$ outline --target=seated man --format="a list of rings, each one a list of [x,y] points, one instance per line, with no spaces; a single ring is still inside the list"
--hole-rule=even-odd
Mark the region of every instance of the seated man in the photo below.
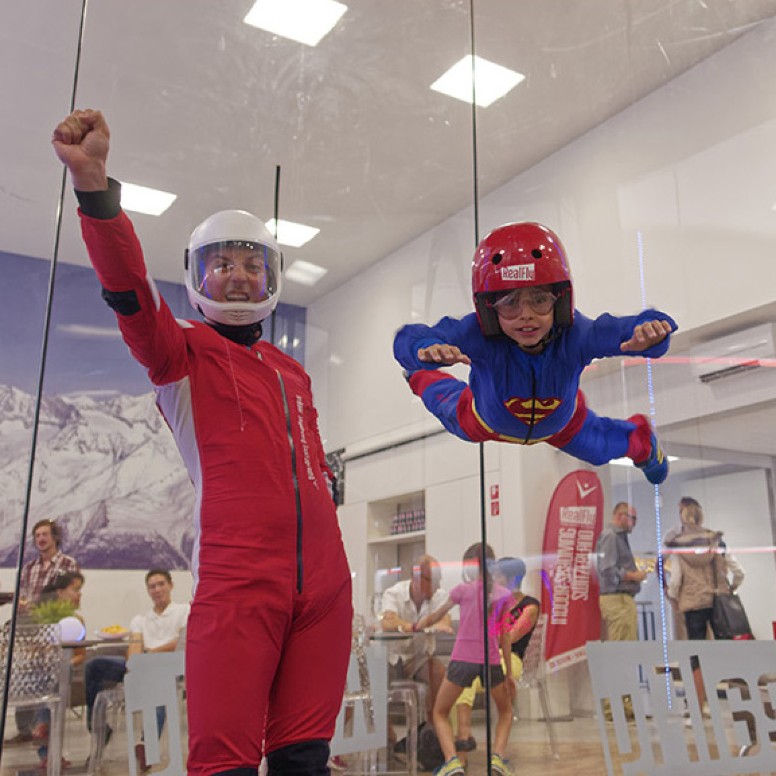
[[[430,555],[423,555],[414,562],[411,579],[398,582],[383,593],[382,631],[412,632],[416,623],[424,616],[441,607],[447,600],[447,592],[440,588],[441,570],[438,561]],[[426,704],[427,719],[430,719],[437,692],[445,675],[445,666],[433,656],[436,647],[434,637],[427,634],[419,634],[410,639],[389,643],[389,681],[408,679],[418,681],[427,685]],[[433,626],[434,632],[453,633],[450,616],[446,616]]]
[[[173,581],[169,570],[153,569],[147,572],[145,579],[147,591],[153,603],[152,609],[133,618],[130,625],[130,635],[127,659],[111,656],[93,658],[85,665],[85,685],[87,712],[87,726],[91,731],[92,711],[97,694],[105,688],[122,682],[127,669],[127,661],[132,655],[141,653],[170,652],[176,649],[182,631],[185,627],[189,613],[190,605],[172,602]],[[136,748],[139,770],[146,771],[145,752],[142,742]],[[157,725],[160,733],[164,723],[164,708],[160,706],[157,710]],[[106,742],[113,731],[106,728]]]

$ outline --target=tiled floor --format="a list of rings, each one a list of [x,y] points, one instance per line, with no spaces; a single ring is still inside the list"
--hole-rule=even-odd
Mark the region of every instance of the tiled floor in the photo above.
[[[516,722],[508,755],[520,765],[519,772],[528,776],[548,776],[548,772],[561,776],[583,773],[604,773],[603,758],[594,720],[579,719],[572,722],[555,723],[561,756],[558,761],[552,758],[544,724],[531,721]],[[68,712],[65,740],[64,755],[72,764],[62,774],[84,773],[89,750],[89,742],[83,720]],[[0,776],[16,776],[21,773],[38,775],[36,749],[31,743],[5,747],[0,765]],[[124,776],[128,774],[126,734],[120,724],[108,746],[99,772],[100,776]],[[484,726],[476,723],[474,732],[481,748],[471,754],[469,774],[485,774]],[[13,735],[15,729],[12,714],[7,724],[7,735]],[[580,761],[586,764],[585,770],[580,770]],[[163,770],[165,766],[161,765],[152,770]]]
[[[516,720],[512,730],[507,755],[519,776],[574,776],[591,774],[598,776],[607,773],[596,721],[591,718],[577,718],[571,721],[554,723],[559,753],[557,760],[552,756],[545,723],[529,720]],[[83,720],[77,717],[70,711],[67,716],[64,754],[72,765],[62,773],[66,776],[84,773],[89,749],[89,741]],[[35,749],[32,744],[5,747],[0,765],[0,776],[40,776]],[[129,773],[126,737],[123,725],[119,724],[106,750],[99,776],[125,776]],[[468,772],[469,776],[485,776],[486,762],[484,726],[480,720],[475,720],[474,733],[479,748],[470,754]],[[12,713],[8,719],[6,734],[13,735],[15,731]],[[151,772],[164,770],[165,764],[159,764]]]
[[[90,742],[83,718],[76,715],[72,710],[67,712],[63,756],[71,765],[62,771],[63,776],[74,776],[85,773],[87,760],[89,753]],[[32,743],[4,747],[0,767],[0,776],[42,776],[35,747]],[[105,750],[103,760],[98,773],[102,776],[125,776],[129,773],[127,741],[123,718],[121,717]],[[16,734],[12,713],[6,724],[6,736]],[[166,763],[164,762],[153,768],[151,772],[164,770]],[[162,747],[166,746],[166,732],[162,738]]]

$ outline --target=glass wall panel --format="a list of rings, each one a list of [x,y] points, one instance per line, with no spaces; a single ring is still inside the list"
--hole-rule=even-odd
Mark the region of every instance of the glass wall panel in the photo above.
[[[372,601],[390,581],[411,576],[415,557],[434,551],[453,581],[459,578],[462,541],[447,542],[444,514],[461,487],[442,488],[448,477],[426,446],[437,430],[421,413],[390,355],[392,332],[403,322],[439,317],[449,307],[465,310],[468,279],[459,262],[473,248],[472,197],[471,115],[467,104],[428,90],[433,81],[470,50],[468,8],[457,1],[422,9],[407,1],[388,15],[378,3],[352,6],[316,46],[244,23],[249,4],[234,6],[144,4],[139,10],[112,1],[89,7],[76,106],[102,110],[111,131],[108,174],[122,182],[124,195],[132,183],[176,195],[172,204],[159,217],[140,213],[123,199],[142,245],[148,271],[175,317],[193,317],[182,282],[184,253],[192,229],[212,212],[236,207],[279,222],[277,236],[284,253],[283,302],[264,326],[264,337],[301,361],[312,375],[324,450],[341,450],[341,527],[352,572],[355,625],[368,621],[370,635],[380,631]],[[38,455],[31,513],[55,519],[66,537],[62,547],[80,563],[85,579],[81,604],[90,663],[104,640],[134,629],[133,617],[150,609],[145,570],[171,569],[175,602],[186,603],[192,596],[192,557],[200,558],[193,517],[200,508],[169,430],[154,406],[180,385],[154,396],[145,373],[120,342],[113,313],[100,300],[100,283],[89,266],[68,184],[61,252],[63,263],[55,288],[51,352],[44,391],[54,416]],[[398,440],[396,432],[422,458],[411,479],[390,478],[379,449]],[[96,713],[89,755],[118,770],[126,769],[123,724],[105,750],[101,715]],[[470,515],[474,517],[479,483],[477,447],[453,444],[466,450],[461,470]],[[408,707],[382,733],[381,764],[394,764],[393,743],[415,724]],[[66,758],[85,761],[91,742],[82,724],[67,723],[64,740]],[[338,571],[324,545],[302,550],[311,576]],[[386,712],[388,659],[384,642],[374,641],[380,661],[373,702]],[[300,479],[309,475],[316,456],[315,439],[302,439],[297,461]],[[286,221],[317,229],[312,241],[298,248],[283,231]],[[125,318],[146,298],[143,283],[139,303],[116,288],[109,300]],[[386,281],[373,279],[385,257],[400,254],[403,267]],[[297,263],[318,265],[325,276],[309,286]],[[359,485],[357,456],[381,466]],[[300,395],[280,393],[271,400],[288,402],[289,419],[298,411]],[[245,566],[259,568],[272,553],[267,544]],[[357,757],[350,740],[336,751],[354,767]],[[452,229],[432,230],[458,210],[463,212]],[[423,514],[437,514],[436,527],[425,537]],[[224,536],[226,544],[251,546],[245,535]],[[218,398],[239,408],[240,379],[234,379],[237,395]],[[391,533],[391,517],[404,513],[400,535]],[[480,532],[474,519],[467,524],[467,540],[476,541]],[[360,394],[354,402],[343,392],[342,379]],[[205,410],[194,398],[194,415],[201,424]],[[323,639],[314,648],[334,650],[336,644]],[[49,132],[65,110],[43,123]],[[111,288],[110,270],[103,269],[102,283]],[[236,685],[232,692],[235,709],[241,706]],[[315,683],[328,672],[325,659]],[[164,383],[157,364],[152,378]],[[330,323],[328,304],[338,308]],[[259,745],[261,718],[254,722]],[[162,761],[176,754],[163,748]],[[175,429],[180,417],[166,416]],[[148,343],[133,343],[138,354]],[[251,653],[244,660],[265,662]],[[437,485],[442,495],[425,493]]]
[[[476,5],[476,54],[527,76],[508,95],[477,113],[482,233],[505,222],[538,221],[558,233],[569,258],[577,313],[572,328],[582,332],[583,316],[633,316],[650,307],[668,314],[679,324],[667,356],[647,360],[629,352],[623,358],[594,360],[580,380],[589,412],[619,420],[645,414],[670,460],[670,476],[656,487],[626,458],[644,455],[630,442],[609,465],[594,467],[561,452],[518,450],[520,466],[531,467],[530,493],[520,492],[501,553],[536,559],[537,574],[526,576],[521,590],[540,599],[542,615],[548,615],[545,655],[550,712],[561,762],[575,762],[575,772],[644,773],[749,773],[774,767],[766,710],[773,611],[760,592],[773,586],[773,452],[769,423],[775,397],[771,362],[773,288],[751,280],[762,275],[775,238],[770,189],[759,158],[774,134],[774,102],[761,100],[761,57],[769,58],[774,35],[773,4],[651,3],[649,8],[606,3],[576,8],[558,2],[534,7],[477,0]],[[547,769],[553,749],[537,690],[520,687],[507,752],[521,774]],[[706,637],[715,592],[738,586],[755,641]],[[612,347],[589,355],[615,356],[624,337],[616,336]],[[534,469],[536,454],[545,455],[545,466]]]
[[[13,617],[17,564],[30,560],[35,551],[20,558],[20,548],[38,517],[29,500],[32,446],[49,436],[57,421],[58,408],[39,394],[50,288],[57,248],[57,227],[63,178],[61,166],[52,159],[48,143],[52,125],[70,110],[77,56],[82,4],[77,2],[43,2],[31,4],[3,3],[0,9],[3,21],[0,27],[0,98],[4,106],[0,123],[7,142],[3,145],[0,221],[0,264],[5,272],[0,294],[3,321],[0,330],[0,481],[4,500],[0,512],[0,583],[4,625],[0,639],[4,688],[7,657],[12,651],[14,664],[8,710],[3,729],[5,741],[29,740],[34,720],[33,710],[19,708],[22,701],[51,692],[42,658],[33,671],[26,630],[30,621],[22,606],[18,620]],[[38,757],[32,749],[18,756],[10,746],[3,746],[1,760],[4,772],[24,763],[37,763]],[[18,641],[9,646],[12,620]],[[37,474],[36,482],[47,482]]]
[[[239,573],[260,575],[272,563],[297,558],[297,580],[336,579],[338,544],[316,535],[311,502],[301,495],[296,519],[275,500],[294,491],[279,474],[290,438],[296,484],[321,490],[314,418],[336,483],[337,516],[352,581],[353,637],[346,693],[332,742],[333,769],[428,773],[455,755],[470,772],[740,773],[773,768],[771,668],[767,654],[774,616],[762,591],[773,587],[773,294],[767,281],[773,230],[767,158],[776,110],[769,87],[776,2],[653,2],[648,9],[607,2],[571,9],[567,3],[518,4],[495,0],[350,4],[317,43],[246,23],[251,4],[104,2],[89,6],[75,105],[102,110],[111,130],[109,176],[174,195],[158,217],[122,200],[140,239],[152,287],[138,268],[128,295],[105,255],[102,280],[130,338],[137,307],[157,310],[159,293],[178,320],[197,318],[182,279],[191,230],[216,211],[238,208],[257,215],[277,237],[283,254],[282,301],[263,325],[263,340],[297,359],[310,375],[317,416],[302,411],[305,387],[266,391],[234,371],[239,353],[220,340],[205,362],[219,364],[229,389],[198,395],[199,375],[150,358],[159,394],[125,347],[88,259],[68,181],[29,519],[53,518],[85,577],[80,607],[90,660],[106,645],[126,657],[125,637],[156,602],[144,574],[150,569],[171,570],[173,602],[188,603],[201,570],[197,608],[207,604],[215,543]],[[24,279],[26,307],[6,287],[4,352],[6,505],[3,517],[4,590],[11,589],[18,542],[61,168],[47,146],[50,130],[69,110],[80,8],[35,6],[6,36],[7,74],[26,59],[44,87],[20,95],[16,77],[3,81],[7,105],[34,106],[34,132],[9,155],[2,261]],[[472,258],[477,241],[499,224],[536,221],[555,231],[565,247],[574,291],[552,276],[555,305],[517,324],[510,337],[482,338],[480,327],[514,321],[488,297],[473,317]],[[288,427],[266,461],[234,461],[224,498],[236,500],[256,487],[273,519],[259,542],[234,506],[215,527],[207,521],[220,492],[206,475],[202,501],[193,488],[225,427],[239,417],[229,451],[240,448],[260,396],[263,418],[286,412]],[[124,724],[107,736],[101,711],[90,737],[81,718],[66,718],[63,756],[118,773],[127,770]],[[678,323],[667,356],[614,358],[636,323],[596,320],[600,315],[632,316],[654,306]],[[704,629],[714,585],[726,576],[740,591],[754,639],[687,640]],[[539,282],[550,242],[522,261],[497,252],[480,292]],[[298,675],[316,666],[310,688],[333,676],[346,618],[304,650]],[[419,362],[418,350],[440,341],[456,345],[475,361],[474,404],[461,391],[471,372],[463,362],[439,372]],[[517,693],[494,665],[487,686],[460,694],[484,664],[486,638],[494,664],[513,639],[524,661],[509,664]],[[670,477],[656,486],[631,464],[652,450],[647,418],[670,459]],[[180,756],[174,714],[160,755],[162,763],[186,756],[189,719],[182,715]],[[558,325],[572,301],[577,313],[541,350],[530,346],[550,313]],[[504,96],[490,95],[490,63],[514,71]],[[451,97],[436,80],[460,61],[463,90]],[[9,747],[2,765],[29,767],[39,754]],[[248,667],[229,687],[230,709],[241,708]],[[271,664],[259,642],[250,656],[235,653],[232,664]],[[69,674],[75,706],[85,702],[83,667]],[[635,556],[629,574],[605,564],[615,551]],[[298,547],[277,549],[290,523],[300,527]],[[135,334],[134,353],[150,353],[162,340]],[[296,244],[286,222],[308,227],[309,242]],[[192,396],[188,411],[170,412],[172,394]],[[261,346],[262,364],[280,364],[278,352]],[[434,325],[448,315],[444,328],[398,330],[406,324]],[[278,715],[289,695],[280,691],[269,711]],[[271,725],[265,747],[286,743]],[[188,472],[167,425],[179,434]],[[249,584],[240,595],[251,623]],[[180,435],[192,417],[198,436]],[[260,747],[260,717],[249,735]],[[508,439],[476,444],[494,431]]]

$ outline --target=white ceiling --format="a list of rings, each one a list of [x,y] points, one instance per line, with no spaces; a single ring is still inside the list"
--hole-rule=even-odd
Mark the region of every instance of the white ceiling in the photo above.
[[[78,79],[76,106],[102,108],[114,132],[110,171],[117,178],[178,193],[178,199],[163,217],[134,216],[152,273],[159,279],[180,281],[182,252],[190,230],[209,213],[234,206],[251,210],[268,219],[273,215],[275,165],[281,165],[280,217],[320,227],[321,232],[306,248],[285,250],[287,262],[302,258],[328,268],[327,277],[312,289],[288,282],[283,300],[304,306],[473,201],[471,107],[428,89],[429,84],[470,49],[469,0],[352,0],[340,24],[314,49],[276,37],[241,23],[253,0],[133,0],[101,0],[88,5]],[[505,98],[477,112],[479,194],[484,195],[726,45],[760,21],[776,14],[776,0],[541,0],[474,0],[476,51],[481,56],[526,74],[526,80]],[[0,123],[5,141],[0,152],[0,250],[47,258],[53,254],[55,217],[61,172],[47,144],[52,127],[70,108],[81,0],[1,0],[0,97],[5,108]],[[64,262],[85,263],[68,199],[59,254]]]

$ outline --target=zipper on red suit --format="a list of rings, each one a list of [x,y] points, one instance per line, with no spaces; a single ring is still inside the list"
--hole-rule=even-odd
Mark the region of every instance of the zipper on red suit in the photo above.
[[[286,417],[286,425],[291,455],[292,480],[295,494],[295,503],[297,518],[297,537],[296,544],[297,566],[297,593],[301,594],[303,586],[302,530],[302,511],[295,451],[295,444],[293,438],[289,404],[283,378],[279,371],[275,370],[278,378]]]
[[[292,431],[290,412],[285,385],[280,371],[275,369],[278,380],[285,413],[287,434],[290,448],[292,481],[295,497],[295,504],[297,520],[296,555],[297,559],[296,568],[297,577],[296,586],[297,593],[301,594],[303,590],[303,565],[302,542],[302,516],[301,497],[296,463],[295,444]],[[256,351],[257,359],[264,361],[260,352]]]

